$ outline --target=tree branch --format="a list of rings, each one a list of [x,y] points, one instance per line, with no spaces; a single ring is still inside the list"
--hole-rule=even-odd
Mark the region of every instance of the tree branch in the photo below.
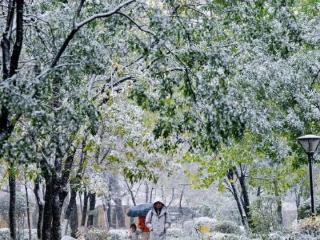
[[[80,13],[83,7],[85,0],[81,0],[78,9],[77,7],[76,16],[77,17],[81,16],[80,15]]]
[[[9,32],[13,22],[14,12],[15,5],[15,1],[13,0],[9,0],[8,7],[8,12],[6,26],[5,33],[7,36]]]
[[[136,198],[139,192],[140,188],[142,184],[142,182],[140,182],[138,188],[136,190],[134,197]]]
[[[130,187],[129,184],[126,179],[124,180],[127,188],[130,194],[131,198],[132,201],[134,206],[136,206],[136,202],[135,197],[133,193],[132,188],[134,186],[131,185]]]
[[[3,63],[2,61],[3,69],[3,80],[9,78],[9,69],[8,64],[10,60],[10,43],[9,38],[10,40],[9,32],[13,22],[14,10],[15,2],[12,0],[10,0],[8,4],[8,13],[7,18],[5,31],[3,34],[3,36],[1,42],[2,53],[2,57]]]
[[[140,30],[143,32],[147,33],[157,38],[156,34],[146,29],[145,29],[141,26],[134,20],[129,16],[124,13],[119,11],[120,12],[116,12],[116,14],[118,14],[126,18],[131,22]]]
[[[195,77],[197,78],[197,76],[193,73],[192,73],[188,67],[180,57],[176,54],[165,44],[164,43],[165,50],[166,48],[169,54],[170,54],[184,67],[187,79],[187,82],[189,85],[190,90],[191,88],[193,100],[196,101],[196,97],[195,90],[193,89],[191,80],[189,76],[189,72],[190,73]],[[150,31],[145,29],[141,26],[133,19],[127,15],[119,11],[115,13],[121,15],[122,15],[135,25],[138,29],[153,36],[157,41],[161,41],[160,40],[156,34]]]
[[[16,0],[16,25],[17,23],[16,32],[16,40],[14,45],[10,63],[10,71],[9,75],[10,77],[14,75],[15,74],[18,67],[18,64],[21,52],[23,40],[23,14],[24,0]]]
[[[74,27],[68,35],[64,42],[60,48],[54,59],[51,64],[51,67],[55,67],[59,61],[62,55],[68,46],[70,42],[74,37],[77,32],[84,26],[95,20],[100,18],[104,18],[109,17],[115,14],[123,8],[129,5],[134,2],[136,2],[136,0],[130,0],[121,4],[114,9],[108,12],[98,14],[94,15],[75,25]]]
[[[111,16],[115,14],[121,10],[123,8],[129,5],[134,2],[136,2],[136,0],[130,0],[121,4],[114,9],[108,12],[104,13],[100,13],[92,16],[79,23],[76,25],[76,29],[78,29],[78,30],[85,25],[86,25],[91,22],[99,18],[103,18]]]
[[[171,199],[167,206],[168,207],[170,207],[174,199],[175,193],[175,188],[172,188],[172,192]]]

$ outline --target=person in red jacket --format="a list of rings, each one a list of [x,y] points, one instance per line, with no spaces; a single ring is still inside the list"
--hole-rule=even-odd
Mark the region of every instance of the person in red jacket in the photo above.
[[[141,230],[142,234],[142,239],[145,240],[149,240],[150,232],[149,228],[145,225],[145,217],[141,216],[139,216],[138,219],[138,228]]]

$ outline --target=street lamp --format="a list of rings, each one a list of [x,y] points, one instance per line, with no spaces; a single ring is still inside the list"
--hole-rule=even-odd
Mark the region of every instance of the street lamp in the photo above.
[[[300,144],[303,148],[306,153],[307,153],[308,157],[309,172],[310,184],[311,205],[311,213],[314,217],[315,213],[314,200],[313,183],[312,166],[312,165],[314,154],[316,151],[320,142],[320,136],[312,135],[306,135],[298,138],[299,145]]]

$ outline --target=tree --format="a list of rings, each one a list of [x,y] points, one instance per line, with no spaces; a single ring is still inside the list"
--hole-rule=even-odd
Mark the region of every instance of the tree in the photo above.
[[[108,101],[108,94],[118,85],[133,78],[132,74],[127,74],[133,66],[141,57],[139,51],[155,45],[153,43],[145,45],[150,39],[144,35],[140,40],[134,33],[144,29],[134,21],[133,14],[147,15],[148,6],[135,0],[119,3],[108,1],[98,4],[82,1],[78,4],[71,2],[55,1],[51,3],[44,1],[8,1],[5,17],[0,19],[7,22],[2,41],[2,56],[4,60],[2,68],[3,76],[1,87],[1,114],[0,141],[1,157],[7,151],[17,149],[17,156],[25,155],[21,161],[38,161],[46,187],[44,214],[45,221],[42,227],[42,237],[46,239],[60,239],[60,223],[61,207],[67,194],[67,187],[70,177],[70,170],[73,164],[77,146],[75,138],[85,124],[89,125],[90,130],[94,132],[94,123],[97,119],[96,106]],[[12,203],[10,212],[11,218],[11,236],[15,240],[14,202],[15,182],[14,175],[10,173],[10,180]],[[104,96],[102,103],[95,102],[97,96],[93,96],[90,88],[93,83],[97,86],[96,81],[99,76],[108,76],[101,84],[95,95]],[[28,146],[28,152],[15,146],[23,147]],[[12,23],[16,14],[16,28]],[[25,63],[18,69],[18,62]],[[109,19],[105,21],[97,23],[99,19]],[[125,57],[129,49],[133,53]],[[103,52],[111,58],[104,58]],[[13,133],[18,137],[12,140]],[[121,37],[125,42],[118,42]],[[23,39],[24,34],[30,37]],[[12,44],[13,51],[9,52]],[[89,78],[89,92],[87,87]],[[98,37],[96,31],[101,33]],[[111,31],[104,32],[107,28]],[[127,34],[129,28],[131,33]]]
[[[289,169],[299,176],[299,157],[301,152],[296,143],[296,138],[304,132],[318,132],[318,107],[315,101],[320,97],[316,86],[319,79],[319,53],[314,36],[313,21],[317,22],[320,14],[309,11],[314,2],[310,1],[306,7],[296,2],[273,1],[237,2],[188,1],[180,2],[171,1],[166,4],[173,17],[169,19],[174,28],[166,31],[170,39],[170,51],[164,52],[162,56],[168,60],[152,73],[156,77],[161,76],[162,81],[156,83],[148,80],[135,86],[133,98],[141,105],[148,109],[159,112],[158,122],[154,131],[156,136],[165,140],[174,148],[181,143],[190,149],[186,157],[199,165],[200,172],[197,176],[206,187],[213,182],[226,179],[237,203],[241,215],[242,207],[250,221],[250,206],[247,173],[254,170],[256,161],[261,160],[267,167],[261,167],[253,177],[264,176],[264,171],[269,168],[278,172],[268,185],[267,190],[271,185],[275,195],[280,199],[280,192],[293,185],[295,180],[282,179],[281,175]],[[263,152],[263,158],[250,152],[253,142],[246,142],[246,132],[255,137],[258,151]],[[233,157],[227,159],[226,163],[218,160],[222,150],[230,151],[234,147]],[[169,63],[175,71],[164,71],[160,69]],[[239,181],[240,189],[240,197],[234,182]],[[281,200],[278,200],[278,207],[280,212]],[[244,150],[245,157],[240,158]],[[210,176],[213,171],[218,174]]]

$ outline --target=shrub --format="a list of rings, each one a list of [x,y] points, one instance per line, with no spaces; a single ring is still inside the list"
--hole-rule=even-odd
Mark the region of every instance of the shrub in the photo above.
[[[223,233],[236,234],[240,234],[241,231],[239,226],[235,223],[230,221],[225,221],[218,223],[214,226],[213,230],[217,232]]]
[[[194,230],[195,232],[194,226],[194,222],[191,220],[183,222],[183,232],[188,235],[190,235]]]
[[[199,235],[200,236],[202,237],[210,235],[208,233],[213,231],[214,224],[216,223],[216,220],[212,218],[205,217],[201,217],[199,218],[195,218],[192,220],[187,221],[183,222],[182,229],[184,237],[180,239],[186,240],[189,239],[199,239]]]
[[[209,206],[205,205],[201,206],[198,210],[199,214],[199,216],[210,217],[213,215],[213,211]]]
[[[252,219],[254,227],[253,230],[254,232],[262,234],[268,234],[276,230],[281,230],[281,225],[277,222],[279,222],[277,210],[277,199],[273,196],[262,196],[264,197],[260,197],[255,201],[253,202],[250,208],[252,215]]]
[[[194,220],[185,221],[183,224],[183,233],[186,235],[191,236],[189,235],[196,236],[197,236],[197,229],[200,230],[200,227],[204,227],[203,226],[207,227],[210,232],[213,231],[214,225],[216,222],[216,220],[212,218],[205,217],[202,217],[198,218],[194,218]]]
[[[96,229],[97,228],[92,228],[86,233],[86,237],[85,238],[89,240],[106,240],[108,236],[108,231],[104,230]]]
[[[61,240],[78,240],[74,238],[69,236],[63,236]]]
[[[168,229],[167,232],[167,237],[171,239],[184,239],[183,237],[183,233],[181,229],[179,228],[174,228],[172,227]]]
[[[1,228],[0,231],[0,239],[3,240],[10,240],[10,232],[9,228]],[[17,232],[18,237],[17,238],[17,239],[22,240],[29,240],[28,229],[25,229],[19,233]],[[32,240],[37,240],[37,231],[36,229],[32,229]]]
[[[91,228],[86,234],[86,238],[84,239],[91,240],[123,240],[127,239],[127,231],[125,230],[116,229],[112,229],[108,231],[94,228]]]
[[[301,204],[298,209],[298,219],[303,219],[311,216],[310,198],[302,203]],[[315,206],[317,215],[319,215],[320,213],[320,202],[319,200],[315,200]]]
[[[194,221],[194,228],[199,228],[201,226],[205,226],[209,227],[209,230],[212,231],[214,227],[214,225],[216,222],[216,220],[212,218],[206,217],[202,217],[198,218],[195,218]]]
[[[304,240],[312,240],[316,239],[312,236],[298,233],[294,233],[292,234],[287,238],[285,239],[292,240],[290,239],[295,240],[297,239],[301,240],[299,239]]]
[[[284,238],[284,237],[280,235],[282,234],[277,233],[270,233],[268,239],[271,240],[283,240]]]
[[[28,229],[24,229],[20,234],[19,238],[17,239],[22,240],[29,240],[29,231]],[[31,240],[38,240],[37,235],[37,229],[31,229]]]
[[[92,228],[87,232],[86,237],[87,240],[126,240],[127,238],[127,231],[125,230],[112,229],[108,231]]]
[[[107,240],[126,240],[128,238],[128,234],[126,230],[114,229],[110,230],[109,229]]]
[[[309,235],[315,237],[320,236],[320,217],[310,217],[308,218],[303,220],[299,223],[298,230],[300,234]]]
[[[245,240],[245,238],[241,236],[234,234],[228,234],[220,233],[217,233],[213,234],[210,238],[210,240]]]
[[[1,228],[0,231],[0,239],[3,240],[9,240],[10,238],[10,233],[8,228]]]

